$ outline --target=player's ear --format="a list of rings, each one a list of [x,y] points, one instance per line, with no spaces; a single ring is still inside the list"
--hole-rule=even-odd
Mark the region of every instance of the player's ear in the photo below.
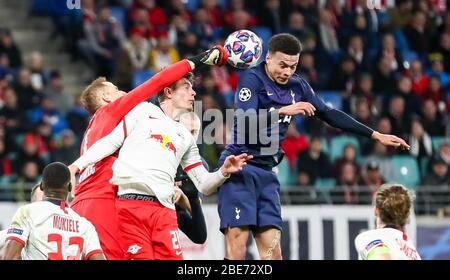
[[[270,55],[268,51],[266,54],[266,60],[270,60]]]
[[[171,97],[172,91],[172,89],[168,87],[165,87],[164,90],[164,94],[165,98],[170,97]]]

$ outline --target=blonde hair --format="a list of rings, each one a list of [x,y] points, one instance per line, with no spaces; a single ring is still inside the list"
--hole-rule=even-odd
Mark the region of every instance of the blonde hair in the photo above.
[[[377,191],[374,197],[374,203],[375,207],[379,209],[379,217],[383,223],[393,225],[399,228],[403,228],[408,221],[410,214],[411,209],[413,205],[415,198],[415,194],[413,190],[408,189],[404,186],[399,184],[383,184]]]
[[[81,101],[86,110],[90,113],[93,114],[101,107],[101,105],[99,97],[99,91],[106,85],[103,83],[107,82],[106,78],[104,77],[100,77],[95,80],[88,86],[85,89],[82,93],[81,97]]]

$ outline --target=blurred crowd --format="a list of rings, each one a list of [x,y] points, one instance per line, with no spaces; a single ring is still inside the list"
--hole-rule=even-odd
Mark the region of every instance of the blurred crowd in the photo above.
[[[450,96],[450,24],[449,1],[435,0],[381,0],[380,10],[368,6],[366,0],[164,0],[119,0],[113,1],[81,0],[81,9],[68,10],[63,1],[47,0],[34,0],[31,14],[51,17],[54,23],[54,36],[63,36],[65,49],[74,60],[81,60],[88,64],[96,76],[105,76],[126,92],[162,68],[224,41],[229,34],[238,29],[251,29],[264,40],[266,52],[267,41],[273,33],[288,32],[299,38],[303,46],[298,72],[326,101],[353,116],[361,122],[381,132],[401,136],[412,146],[410,151],[399,151],[379,145],[369,139],[353,136],[345,136],[315,118],[294,118],[283,146],[288,161],[278,169],[289,174],[287,184],[298,186],[315,186],[327,179],[328,184],[346,187],[345,203],[359,203],[351,190],[360,185],[372,186],[374,191],[383,182],[396,179],[396,159],[416,168],[417,173],[409,184],[413,187],[420,185],[450,185],[450,173],[448,169],[450,162],[449,122]],[[78,154],[79,143],[89,118],[76,97],[72,103],[65,95],[60,73],[56,70],[46,69],[41,53],[22,54],[8,30],[1,30],[0,38],[0,177],[3,182],[34,182],[46,162],[55,160],[70,163]],[[197,99],[202,101],[202,111],[215,108],[223,111],[232,107],[239,72],[228,66],[209,68],[198,73],[195,83]],[[216,166],[219,153],[224,147],[220,144],[201,145],[200,150],[211,167]],[[229,129],[225,123],[215,131],[223,131],[225,140]]]

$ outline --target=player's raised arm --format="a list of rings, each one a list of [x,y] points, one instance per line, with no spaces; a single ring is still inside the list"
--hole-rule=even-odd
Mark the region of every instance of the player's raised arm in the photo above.
[[[210,195],[218,190],[216,189],[223,184],[225,180],[229,178],[231,174],[236,173],[241,171],[244,165],[246,165],[246,161],[250,160],[253,157],[246,154],[241,154],[237,156],[233,155],[228,156],[225,161],[223,165],[215,172],[210,173],[206,169],[202,164],[192,168],[188,170],[185,168],[187,174],[199,191],[206,195]]]
[[[130,110],[140,103],[147,100],[158,93],[164,88],[174,83],[195,68],[204,65],[213,65],[222,66],[227,62],[228,55],[222,46],[218,45],[196,56],[185,59],[170,66],[160,71],[151,78],[133,90],[109,104],[107,109],[110,113],[111,122],[118,123]]]
[[[188,175],[198,190],[204,194],[209,195],[216,192],[217,188],[223,184],[225,180],[229,178],[232,173],[236,173],[241,171],[244,165],[246,165],[246,161],[250,160],[253,157],[246,154],[241,154],[237,156],[231,155],[227,157],[223,165],[215,172],[209,172],[204,166],[193,138],[192,143],[188,151],[183,156],[181,163],[183,169]]]
[[[380,142],[384,145],[398,147],[402,149],[409,149],[410,147],[404,140],[394,135],[382,134],[363,124],[358,121],[344,112],[337,109],[331,108],[325,104],[323,100],[317,95],[309,85],[309,84],[303,81],[304,90],[307,103],[311,105],[315,108],[315,114],[320,118],[332,126],[343,130],[370,138]],[[300,106],[302,102],[300,102],[289,106]]]

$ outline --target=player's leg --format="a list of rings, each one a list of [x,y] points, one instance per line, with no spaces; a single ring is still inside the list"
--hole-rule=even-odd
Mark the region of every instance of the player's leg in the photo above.
[[[248,240],[249,234],[249,226],[245,227],[240,227],[226,228],[224,231],[226,247],[225,258],[231,260],[244,260],[246,255],[247,249],[246,245]]]
[[[253,167],[247,164],[241,172],[232,175],[219,189],[219,199],[218,207],[220,219],[220,229],[225,235],[226,249],[226,253],[225,257],[231,259],[245,259],[246,251],[246,246],[249,234],[249,226],[255,226],[257,222],[256,195],[255,187],[252,178]]]
[[[280,244],[282,224],[281,213],[281,205],[279,193],[280,187],[278,179],[275,173],[271,170],[258,168],[257,172],[257,176],[254,176],[255,184],[257,186],[258,194],[257,206],[258,212],[258,223],[257,228],[253,231],[255,239],[261,259],[278,260],[282,258]]]
[[[281,232],[279,229],[270,227],[269,228],[259,228],[254,231],[254,236],[260,257],[263,260],[280,260],[282,259],[280,243],[281,236]]]
[[[124,253],[118,239],[118,223],[116,211],[115,199],[99,199],[86,199],[77,201],[71,205],[71,209],[91,222],[95,226],[103,252],[108,260],[118,260],[123,259]]]
[[[149,202],[132,200],[118,199],[116,203],[117,207],[117,213],[119,224],[120,243],[124,252],[124,259],[129,260],[151,260],[155,259],[152,242],[149,235],[151,231],[151,226],[146,223],[148,216],[152,216],[153,213],[149,210],[148,203]]]
[[[158,202],[148,202],[152,204],[151,207],[155,209],[153,216],[149,216],[149,223],[153,223],[153,229],[151,237],[154,253],[155,260],[183,260],[183,256],[182,247],[179,240],[179,232],[176,211],[163,206]]]

